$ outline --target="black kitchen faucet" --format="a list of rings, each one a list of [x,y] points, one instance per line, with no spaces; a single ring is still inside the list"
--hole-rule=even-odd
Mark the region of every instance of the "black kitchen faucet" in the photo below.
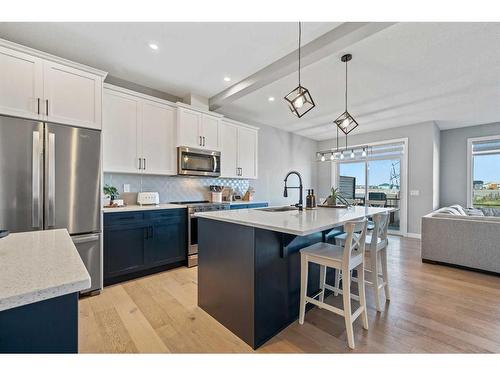
[[[288,172],[284,180],[285,185],[284,186],[284,191],[283,195],[284,197],[288,197],[288,192],[287,190],[291,188],[294,189],[299,189],[299,200],[298,204],[293,205],[297,207],[301,212],[303,208],[303,189],[302,178],[299,172],[295,171],[291,171],[289,172]],[[287,187],[287,181],[288,177],[292,174],[298,175],[297,176],[299,180],[299,186],[291,187]]]

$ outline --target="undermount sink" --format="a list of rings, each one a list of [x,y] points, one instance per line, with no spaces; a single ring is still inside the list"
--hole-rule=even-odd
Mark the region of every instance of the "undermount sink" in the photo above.
[[[264,211],[269,212],[284,212],[289,211],[298,210],[298,208],[293,206],[282,206],[280,207],[269,207],[257,209],[256,210]]]

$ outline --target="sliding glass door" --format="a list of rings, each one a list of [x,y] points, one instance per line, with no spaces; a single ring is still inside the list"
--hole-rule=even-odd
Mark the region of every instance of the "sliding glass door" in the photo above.
[[[392,234],[406,234],[406,223],[404,219],[406,214],[406,200],[404,183],[406,174],[405,144],[404,142],[393,143],[368,146],[363,146],[363,152],[354,150],[350,154],[349,158],[335,160],[334,165],[335,176],[334,185],[338,187],[341,193],[353,205],[366,205],[372,207],[388,207],[397,209],[391,213],[389,228]]]

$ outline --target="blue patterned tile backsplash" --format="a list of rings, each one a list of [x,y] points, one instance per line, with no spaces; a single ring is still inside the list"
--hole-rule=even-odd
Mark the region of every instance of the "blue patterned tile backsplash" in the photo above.
[[[138,175],[134,174],[104,173],[104,184],[108,184],[116,187],[120,193],[123,193],[123,184],[130,184],[130,192],[151,191],[159,192],[160,198],[160,203],[166,203],[176,201],[185,201],[210,200],[209,185],[220,185],[230,187],[238,194],[243,195],[247,190],[249,186],[249,180],[240,179],[211,178],[168,176]]]

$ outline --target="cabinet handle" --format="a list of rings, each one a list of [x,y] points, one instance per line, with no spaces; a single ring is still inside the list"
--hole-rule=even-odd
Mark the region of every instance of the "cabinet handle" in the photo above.
[[[143,158],[143,163],[144,161],[143,168],[145,171],[146,169],[146,158]]]
[[[199,146],[202,146],[202,136],[199,136]]]
[[[46,103],[46,114],[48,117],[49,113],[49,101],[47,98]]]
[[[205,137],[203,137],[203,146],[205,146]]]
[[[139,164],[138,169],[141,170],[142,168],[142,158],[138,158]]]
[[[37,98],[37,114],[40,114],[40,98]]]

